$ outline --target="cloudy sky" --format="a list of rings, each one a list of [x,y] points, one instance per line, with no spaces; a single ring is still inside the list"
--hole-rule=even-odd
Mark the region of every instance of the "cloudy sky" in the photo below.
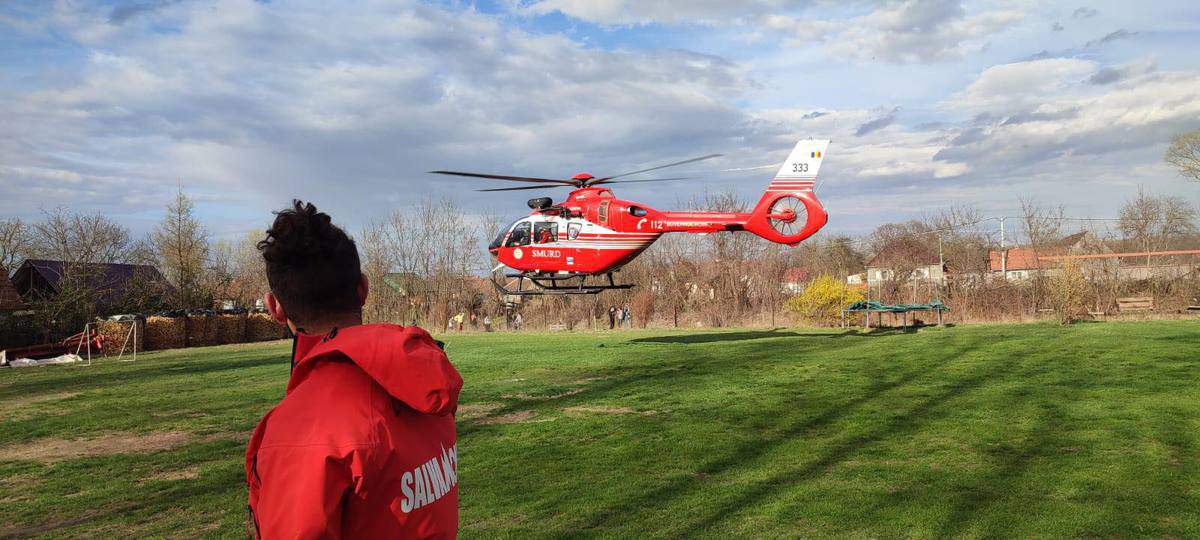
[[[952,205],[973,204],[989,215],[1012,214],[1021,196],[1064,205],[1071,216],[1110,217],[1138,185],[1200,203],[1200,184],[1188,184],[1161,162],[1171,135],[1200,127],[1200,2],[921,1],[647,0],[348,1],[148,0],[109,2],[32,0],[0,3],[0,216],[31,218],[56,205],[104,212],[140,231],[148,230],[180,185],[197,200],[200,213],[217,237],[263,227],[269,212],[296,196],[312,200],[351,227],[425,197],[453,197],[469,211],[519,215],[532,191],[482,195],[469,190],[496,186],[422,173],[437,168],[562,177],[582,170],[603,175],[719,151],[726,157],[672,171],[700,175],[693,182],[624,185],[617,194],[666,209],[695,193],[733,190],[754,201],[774,171],[717,172],[778,163],[799,137],[832,138],[818,193],[831,211],[831,231],[862,232],[881,222],[927,214]]]

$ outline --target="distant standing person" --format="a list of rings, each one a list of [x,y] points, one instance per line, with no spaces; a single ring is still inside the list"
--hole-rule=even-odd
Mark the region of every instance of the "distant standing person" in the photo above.
[[[463,331],[463,325],[465,318],[465,314],[461,312],[455,315],[453,319],[457,326],[458,331]]]
[[[631,328],[631,315],[630,310],[627,304],[622,307],[621,314],[622,325],[627,328]]]
[[[521,313],[516,313],[516,314],[513,320],[513,325],[516,330],[521,330],[523,325],[523,319]]]
[[[616,319],[617,315],[617,308],[611,305],[608,311],[608,315],[610,330],[615,328]]]
[[[486,332],[492,332],[493,330],[492,325],[492,321],[490,315],[485,315],[483,321],[484,327]]]

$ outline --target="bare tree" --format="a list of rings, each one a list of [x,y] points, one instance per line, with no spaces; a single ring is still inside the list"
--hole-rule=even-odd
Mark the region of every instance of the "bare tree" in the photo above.
[[[787,271],[790,265],[783,247],[776,244],[771,244],[764,249],[756,259],[756,263],[751,266],[751,290],[753,297],[756,301],[759,312],[767,310],[771,327],[776,325],[776,315],[785,300],[782,285]]]
[[[705,257],[708,263],[700,266],[700,276],[704,287],[708,288],[707,298],[702,292],[697,298],[709,323],[714,326],[725,326],[740,319],[752,307],[752,278],[750,270],[755,259],[761,251],[762,245],[753,234],[741,231],[713,234],[704,237]],[[702,198],[694,199],[691,205],[707,212],[745,212],[748,204],[732,192],[705,194]]]
[[[1175,135],[1167,150],[1164,158],[1166,162],[1174,166],[1184,176],[1194,181],[1200,182],[1200,130]]]
[[[809,276],[814,277],[823,274],[834,276],[843,280],[848,276],[863,272],[865,257],[858,248],[855,241],[848,236],[843,235],[825,239],[816,238],[807,241],[797,248],[795,259],[797,263],[807,269]]]
[[[1021,206],[1021,224],[1027,244],[1032,249],[1035,260],[1042,255],[1048,255],[1053,245],[1059,243],[1063,237],[1064,209],[1061,205],[1057,207],[1043,205],[1031,199],[1021,198],[1020,202]],[[1040,265],[1034,270],[1030,280],[1033,305],[1034,309],[1040,308],[1047,297],[1048,285],[1045,274]]]
[[[1032,199],[1020,198],[1021,210],[1021,223],[1025,239],[1028,245],[1036,249],[1051,245],[1059,241],[1062,237],[1063,218],[1065,213],[1064,206],[1054,207],[1043,205]]]
[[[266,277],[266,269],[265,262],[257,246],[258,241],[262,239],[262,234],[257,232],[249,232],[238,242],[234,256],[235,270],[235,276],[233,288],[233,296],[248,307],[252,307],[269,289]]]
[[[211,296],[214,300],[238,302],[234,288],[234,284],[236,277],[236,247],[234,243],[227,240],[218,240],[210,245],[208,257],[203,269],[200,279],[200,287],[206,296]]]
[[[167,205],[164,219],[152,235],[167,277],[177,289],[177,301],[179,306],[185,308],[209,307],[212,298],[206,297],[202,281],[205,263],[208,259],[209,249],[207,232],[193,214],[194,204],[180,188],[173,200]]]
[[[387,226],[381,222],[373,222],[363,227],[357,239],[357,244],[360,255],[362,271],[371,287],[364,310],[364,316],[370,322],[383,322],[401,320],[406,314],[399,309],[403,299],[387,280],[393,266],[392,256],[388,251],[385,239]]]
[[[138,265],[157,266],[158,262],[157,249],[151,237],[144,237],[131,243],[128,248],[123,258],[125,263]]]
[[[1123,205],[1119,214],[1119,226],[1126,239],[1134,241],[1146,252],[1164,249],[1174,241],[1182,237],[1196,233],[1196,210],[1182,198],[1173,196],[1154,196],[1140,187],[1137,194]],[[1146,255],[1146,264],[1150,265],[1150,256]]]
[[[11,271],[27,257],[31,248],[31,238],[29,228],[18,218],[0,220],[0,268]]]
[[[403,294],[411,312],[405,319],[419,319],[441,325],[452,313],[465,312],[479,316],[486,305],[476,285],[476,271],[483,269],[482,223],[468,218],[467,214],[450,199],[438,200],[426,199],[414,207],[396,210],[381,222],[370,225],[364,233],[370,240],[367,244],[378,245],[378,253],[372,252],[372,263],[381,268],[385,266],[406,282]]]
[[[34,313],[35,323],[43,332],[43,339],[55,338],[78,331],[92,317],[114,311],[136,310],[142,306],[150,304],[150,288],[141,283],[124,291],[112,291],[94,263],[120,263],[129,261],[133,248],[128,230],[99,213],[91,214],[71,213],[63,207],[46,213],[43,220],[33,224],[28,231],[28,246],[25,256],[61,261],[61,272],[54,286],[55,291],[29,297]]]
[[[925,276],[918,273],[918,269],[937,262],[937,236],[929,225],[920,221],[912,220],[902,223],[889,223],[877,227],[867,239],[868,248],[876,265],[887,269],[879,283],[878,291],[881,299],[887,301],[899,301],[907,297],[912,302],[919,301],[917,289],[923,285],[928,286]]]
[[[31,252],[40,258],[58,260],[73,264],[96,263],[118,263],[127,262],[132,246],[128,230],[100,213],[90,214],[72,213],[61,207],[46,213],[43,220],[34,224],[32,228]]]

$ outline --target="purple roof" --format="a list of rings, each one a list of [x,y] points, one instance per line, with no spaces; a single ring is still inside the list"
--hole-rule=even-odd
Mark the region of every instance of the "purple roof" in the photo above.
[[[87,285],[92,288],[104,291],[104,297],[112,297],[124,291],[129,287],[155,283],[169,291],[173,289],[157,268],[151,265],[120,264],[114,263],[68,263],[56,260],[26,259],[13,276],[12,281],[22,296],[27,296],[35,284],[32,276],[37,275],[53,293],[59,292],[58,284],[64,274],[64,268],[71,264],[80,272],[87,276]]]

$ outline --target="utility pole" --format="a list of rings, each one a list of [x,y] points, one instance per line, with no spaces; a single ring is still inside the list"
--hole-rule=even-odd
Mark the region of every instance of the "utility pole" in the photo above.
[[[1005,223],[1006,217],[999,217],[1000,227],[1000,251],[1001,263],[1002,277],[1007,280],[1007,251],[1005,245]]]

